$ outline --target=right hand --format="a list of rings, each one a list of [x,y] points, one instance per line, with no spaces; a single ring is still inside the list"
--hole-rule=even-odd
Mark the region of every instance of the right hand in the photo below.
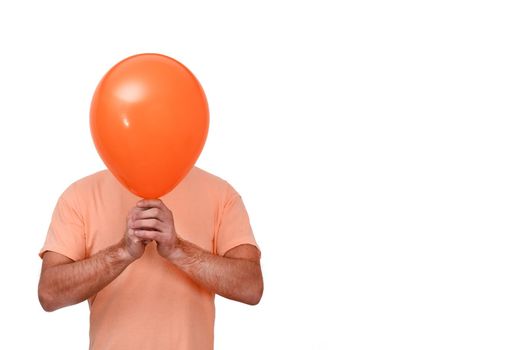
[[[126,231],[122,240],[120,244],[124,251],[126,255],[126,257],[133,261],[141,257],[144,253],[147,244],[151,242],[151,240],[144,240],[134,235],[134,228],[130,228],[132,222],[132,218],[135,213],[141,210],[140,208],[134,207],[128,212],[127,220]]]

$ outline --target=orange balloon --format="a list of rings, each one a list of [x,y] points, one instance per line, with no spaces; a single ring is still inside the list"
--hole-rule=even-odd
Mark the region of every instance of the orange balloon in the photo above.
[[[110,69],[98,84],[92,100],[90,114],[90,125],[92,137],[97,150],[106,166],[120,182],[132,192],[143,198],[149,199],[158,198],[172,190],[191,169],[197,160],[205,144],[209,126],[209,112],[206,97],[200,84],[193,74],[183,65],[170,57],[158,54],[139,54],[123,60]]]

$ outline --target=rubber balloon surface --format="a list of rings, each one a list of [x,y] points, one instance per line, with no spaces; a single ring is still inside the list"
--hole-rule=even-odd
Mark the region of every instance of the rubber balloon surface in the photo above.
[[[172,190],[193,167],[204,147],[209,127],[209,114],[207,100],[201,85],[195,77],[184,65],[170,57],[158,54],[140,54],[125,59],[110,69],[102,79],[96,89],[92,100],[90,112],[90,122],[91,134],[98,153],[107,167],[118,180],[134,194],[147,199],[158,198]]]

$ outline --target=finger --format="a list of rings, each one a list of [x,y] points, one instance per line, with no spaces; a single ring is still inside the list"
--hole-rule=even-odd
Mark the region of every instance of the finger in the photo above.
[[[132,239],[132,243],[136,244],[140,244],[147,245],[153,240],[138,238],[140,237],[136,237]]]
[[[158,208],[160,209],[164,207],[164,203],[159,199],[144,199],[137,202],[137,207],[142,208],[154,208],[152,207]]]
[[[139,210],[138,212],[134,213],[132,218],[135,220],[146,219],[157,219],[163,222],[162,217],[162,213],[161,209],[157,208],[149,208],[151,209]]]
[[[128,237],[131,241],[132,242],[136,244],[141,243],[142,243],[145,245],[149,244],[152,241],[148,239],[143,239],[135,235],[134,230],[132,229],[128,229],[127,232]]]
[[[135,214],[140,212],[144,209],[139,208],[135,206],[128,211],[128,213],[127,217],[128,221],[132,219]]]
[[[134,206],[130,208],[128,212],[130,215],[145,209],[141,208],[140,208],[136,206]]]
[[[138,220],[134,220],[131,225],[131,228],[136,229],[150,229],[161,230],[162,228],[161,222],[157,219],[142,219]]]
[[[144,240],[158,240],[162,237],[161,236],[159,231],[139,230],[134,230],[134,234],[135,236]]]

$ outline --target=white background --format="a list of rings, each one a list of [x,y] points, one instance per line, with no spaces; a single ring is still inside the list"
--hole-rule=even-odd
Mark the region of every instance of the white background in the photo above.
[[[60,193],[74,180],[104,168],[91,141],[88,120],[90,99],[99,79],[115,62],[140,52],[159,52],[176,58],[188,66],[201,81],[209,100],[211,119],[209,138],[197,165],[229,181],[243,195],[262,254],[266,293],[258,306],[252,307],[217,298],[216,349],[525,349],[524,217],[525,203],[525,103],[525,12],[520,1],[267,1],[197,1],[91,1],[80,4],[69,1],[7,1],[0,3],[0,116],[2,247],[1,254],[0,349],[83,349],[88,345],[88,308],[86,303],[47,314],[38,305],[37,291],[40,263],[37,253],[43,243],[53,208]]]

